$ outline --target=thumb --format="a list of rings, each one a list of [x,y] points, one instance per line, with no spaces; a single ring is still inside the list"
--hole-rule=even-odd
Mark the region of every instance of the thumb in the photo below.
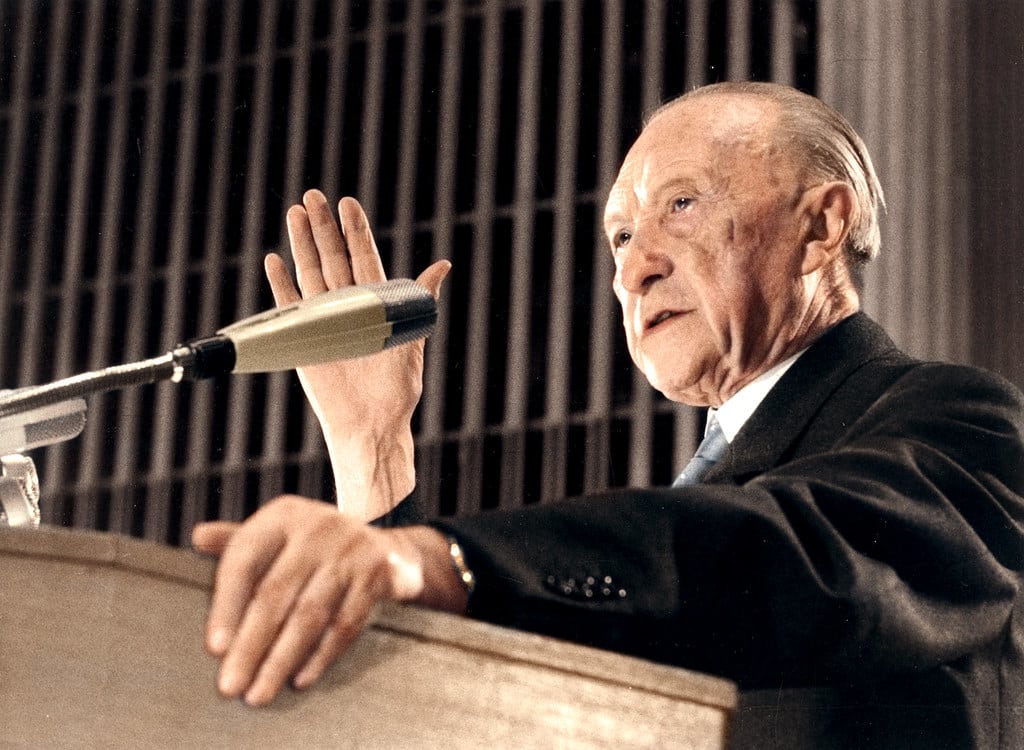
[[[452,265],[448,260],[439,260],[431,265],[420,274],[416,280],[416,282],[428,290],[435,298],[439,297],[442,284],[451,269]]]
[[[240,527],[240,523],[223,521],[210,522],[197,524],[193,529],[191,540],[194,548],[201,553],[219,557],[224,551],[231,538]]]

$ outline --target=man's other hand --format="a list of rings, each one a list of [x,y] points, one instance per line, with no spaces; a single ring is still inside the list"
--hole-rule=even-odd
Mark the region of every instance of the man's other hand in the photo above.
[[[228,698],[242,696],[251,706],[269,704],[288,680],[298,690],[311,686],[363,629],[375,604],[384,600],[412,601],[453,612],[465,611],[466,592],[451,567],[445,538],[435,530],[424,526],[385,530],[369,527],[360,520],[340,513],[331,505],[295,496],[281,496],[263,507],[244,523],[216,522],[197,524],[191,538],[197,551],[220,557],[206,632],[206,649],[221,660],[217,689]]]

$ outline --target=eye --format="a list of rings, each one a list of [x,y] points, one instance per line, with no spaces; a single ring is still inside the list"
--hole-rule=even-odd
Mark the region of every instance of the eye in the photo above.
[[[677,213],[683,211],[688,208],[694,203],[694,199],[686,197],[677,197],[671,201],[671,208],[672,212]]]
[[[632,233],[627,230],[621,230],[613,237],[613,245],[616,249],[624,247],[628,244],[632,237]]]

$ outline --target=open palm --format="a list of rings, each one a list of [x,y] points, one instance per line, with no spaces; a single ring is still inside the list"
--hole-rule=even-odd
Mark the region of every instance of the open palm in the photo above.
[[[343,510],[370,519],[387,511],[412,491],[414,483],[411,419],[422,392],[424,343],[422,339],[366,357],[306,367],[298,371],[301,384],[324,432],[336,477],[339,505]],[[366,215],[356,200],[344,197],[339,203],[340,227],[323,193],[312,189],[303,196],[303,204],[292,206],[287,213],[287,225],[298,285],[293,282],[280,255],[269,255],[264,266],[277,305],[284,305],[339,287],[387,280]],[[438,260],[416,280],[436,297],[451,264]]]

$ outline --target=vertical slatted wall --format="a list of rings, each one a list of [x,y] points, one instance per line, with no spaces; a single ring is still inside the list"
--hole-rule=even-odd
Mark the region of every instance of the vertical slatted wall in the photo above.
[[[645,111],[688,87],[725,78],[774,79],[815,89],[817,2],[805,0],[406,2],[334,2],[315,0],[2,0],[0,15],[0,385],[25,385],[154,354],[272,304],[260,268],[265,251],[286,248],[283,214],[307,187],[320,186],[332,198],[356,194],[369,212],[390,274],[411,276],[436,257],[455,263],[441,305],[443,325],[429,345],[425,397],[416,418],[420,491],[427,508],[447,515],[547,501],[613,486],[667,482],[694,446],[698,416],[655,395],[628,362],[610,284],[612,267],[598,229],[605,193]],[[85,435],[35,456],[44,477],[45,522],[112,530],[177,544],[196,519],[242,517],[285,489],[330,499],[332,483],[320,436],[293,376],[277,375],[135,389],[91,399]]]

